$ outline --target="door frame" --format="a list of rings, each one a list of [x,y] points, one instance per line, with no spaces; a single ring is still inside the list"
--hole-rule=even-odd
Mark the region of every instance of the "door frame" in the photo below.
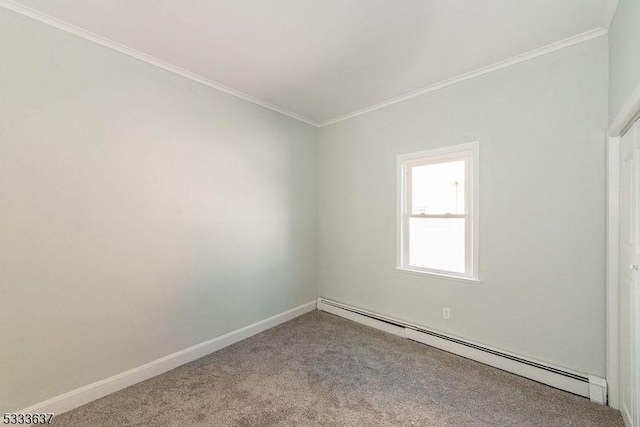
[[[619,215],[619,149],[621,137],[640,115],[640,83],[623,106],[607,131],[607,145],[606,154],[607,158],[606,211],[606,347],[606,377],[608,385],[608,405],[619,410],[619,309]]]

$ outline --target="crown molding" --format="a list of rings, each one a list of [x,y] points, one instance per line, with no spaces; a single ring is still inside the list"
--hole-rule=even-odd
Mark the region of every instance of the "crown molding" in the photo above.
[[[566,48],[607,34],[607,29],[599,27],[594,29],[562,40],[528,52],[471,71],[406,93],[397,97],[342,115],[320,122],[319,127],[327,126],[389,106],[424,94],[431,92],[498,70]]]
[[[174,65],[148,54],[136,50],[105,37],[99,35],[75,26],[71,24],[18,3],[12,0],[0,0],[0,7],[59,29],[142,61],[225,93],[287,116],[318,128],[318,123],[308,118],[286,110],[277,106],[239,91],[197,74]]]
[[[504,68],[596,38],[607,34],[608,30],[601,27],[585,32],[511,58],[488,65],[436,83],[411,91],[399,96],[320,122],[292,112],[224,85],[200,75],[174,65],[148,54],[136,50],[107,38],[75,26],[71,24],[18,3],[12,0],[0,0],[0,7],[48,25],[124,54],[212,88],[316,127],[324,127],[392,105],[427,93],[431,92]]]

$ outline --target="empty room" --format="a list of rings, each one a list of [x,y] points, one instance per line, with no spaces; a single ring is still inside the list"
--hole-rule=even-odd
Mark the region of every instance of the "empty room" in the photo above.
[[[0,0],[0,425],[109,426],[211,426],[640,427],[640,0],[187,0]]]

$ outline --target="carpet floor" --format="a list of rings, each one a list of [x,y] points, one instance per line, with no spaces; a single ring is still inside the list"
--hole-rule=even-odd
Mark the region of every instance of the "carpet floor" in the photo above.
[[[619,412],[585,399],[506,372],[325,313],[315,311],[305,315],[166,373],[130,387],[53,418],[55,426],[291,426],[477,426],[481,427],[512,426],[624,426]]]

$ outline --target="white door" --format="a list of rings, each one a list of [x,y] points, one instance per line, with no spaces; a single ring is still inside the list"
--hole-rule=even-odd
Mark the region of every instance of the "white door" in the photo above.
[[[620,143],[620,239],[619,292],[620,394],[620,408],[626,423],[633,427],[640,427],[640,404],[638,404],[640,379],[640,353],[638,349],[640,328],[640,312],[639,308],[640,294],[640,246],[639,241],[640,227],[639,202],[638,197],[640,193],[640,120],[636,122],[622,137]]]

